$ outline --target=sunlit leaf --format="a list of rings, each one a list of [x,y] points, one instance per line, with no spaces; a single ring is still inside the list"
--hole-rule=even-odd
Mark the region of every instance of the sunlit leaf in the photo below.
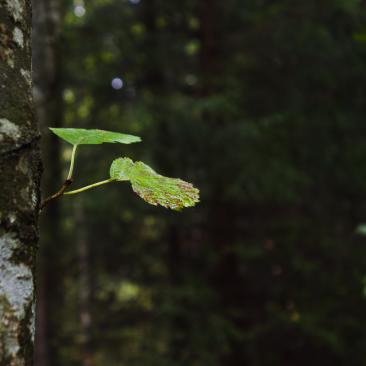
[[[80,144],[92,144],[113,143],[117,143],[128,144],[142,141],[140,137],[114,132],[102,130],[94,129],[87,129],[65,128],[50,128],[51,131],[61,138],[73,145]]]
[[[199,190],[191,184],[180,179],[165,177],[155,172],[152,168],[141,162],[134,162],[128,158],[119,158],[114,161],[111,166],[110,171],[111,178],[121,181],[129,180],[134,191],[147,202],[153,205],[158,205],[175,210],[180,210],[185,207],[190,207],[195,205],[199,200]]]

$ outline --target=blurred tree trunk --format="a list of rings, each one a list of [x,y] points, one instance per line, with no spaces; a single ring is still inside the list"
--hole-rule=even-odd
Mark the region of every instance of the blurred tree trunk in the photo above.
[[[81,332],[81,366],[92,366],[95,364],[93,360],[92,338],[91,333],[92,318],[91,311],[91,294],[90,259],[90,249],[89,245],[85,219],[85,215],[82,198],[79,201],[75,203],[75,223],[77,228],[76,237],[76,245],[78,249],[79,275],[79,305],[80,313],[79,313]]]
[[[217,5],[215,0],[203,0],[200,4],[200,22],[201,26],[200,31],[201,48],[200,57],[200,63],[202,79],[202,92],[203,96],[211,94],[214,92],[214,82],[217,78],[218,74],[218,37],[217,26],[218,22],[217,19],[218,13]]]
[[[210,205],[210,211],[208,215],[208,224],[210,240],[218,255],[218,259],[211,271],[210,278],[213,287],[218,295],[223,318],[238,326],[247,327],[241,314],[231,310],[238,308],[245,309],[248,302],[246,285],[238,286],[242,281],[240,274],[240,265],[237,254],[233,249],[237,240],[237,234],[233,228],[233,222],[238,214],[238,210],[234,202],[223,199],[223,192],[225,192],[227,182],[223,179],[217,178],[216,167],[208,165],[208,179],[211,183],[211,195],[208,201]],[[201,92],[202,98],[209,98],[220,93],[222,78],[218,76],[223,74],[225,62],[224,57],[224,34],[219,25],[224,23],[222,19],[225,15],[222,3],[216,0],[203,0],[201,5],[200,14],[201,29],[200,34],[201,46],[200,63],[202,78],[202,87]],[[230,344],[230,350],[221,356],[221,363],[227,366],[241,365],[246,363],[242,340],[238,341],[233,338]],[[212,127],[217,134],[221,134],[225,128],[225,121],[217,115],[216,111],[211,111],[207,109],[201,118]],[[218,156],[218,145],[214,143],[208,146],[209,156]],[[245,240],[243,234],[240,239]],[[244,212],[244,208],[239,211]]]
[[[32,110],[31,81],[31,5],[29,1],[1,1],[0,8],[0,170],[0,336],[0,365],[32,366],[34,334],[34,305],[35,299],[34,288],[35,258],[38,236],[38,218],[40,173],[39,134]]]
[[[239,282],[237,257],[232,248],[235,241],[235,233],[231,226],[235,211],[232,204],[222,200],[222,194],[225,190],[225,181],[215,178],[216,166],[212,170],[208,169],[208,179],[212,182],[211,186],[212,190],[210,200],[210,211],[208,216],[209,224],[209,231],[212,244],[219,255],[219,259],[213,268],[210,276],[213,288],[215,287],[220,299],[223,318],[228,319],[236,323],[237,319],[230,319],[231,315],[228,309],[232,309],[239,304],[245,304],[244,294],[246,290],[237,286]],[[201,25],[200,36],[201,43],[200,62],[202,81],[201,94],[202,98],[209,98],[218,92],[218,80],[223,71],[222,67],[224,63],[221,36],[218,26],[220,24],[219,17],[223,17],[224,13],[220,8],[221,4],[216,0],[202,0],[200,12],[200,21]],[[227,366],[236,365],[246,363],[242,358],[242,343],[238,349],[235,344],[230,351],[222,357],[221,362]],[[215,111],[206,110],[202,117],[204,122],[209,124],[219,135],[225,127],[223,121],[218,118]],[[210,156],[218,155],[217,144],[209,145]]]
[[[62,123],[62,103],[59,42],[61,23],[61,5],[59,0],[33,0],[33,76],[34,86],[33,91],[36,109],[36,114],[45,137],[42,141],[43,160],[46,168],[42,184],[44,192],[53,192],[57,190],[61,180],[60,147],[59,140],[54,136],[48,133],[48,126],[58,127]],[[37,366],[56,365],[57,353],[57,336],[59,316],[56,312],[61,302],[61,268],[60,257],[61,244],[60,235],[62,231],[60,227],[60,208],[58,202],[55,202],[47,208],[47,214],[43,215],[41,222],[42,234],[38,262],[38,276],[37,325],[35,359]]]

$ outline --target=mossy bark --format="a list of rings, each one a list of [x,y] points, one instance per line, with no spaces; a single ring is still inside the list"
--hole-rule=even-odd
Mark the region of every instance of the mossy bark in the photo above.
[[[0,337],[0,366],[29,366],[33,364],[34,321],[34,287],[35,256],[38,238],[37,220],[38,220],[40,169],[40,157],[38,145],[39,133],[33,116],[31,90],[31,0],[1,0],[0,5]]]

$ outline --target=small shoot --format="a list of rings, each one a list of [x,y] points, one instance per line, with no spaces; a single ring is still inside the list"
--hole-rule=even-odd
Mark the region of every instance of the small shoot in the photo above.
[[[50,196],[43,201],[40,206],[40,211],[51,202],[57,199],[63,195],[68,187],[72,184],[76,153],[77,149],[79,145],[92,145],[106,143],[116,143],[129,144],[139,142],[141,141],[141,137],[103,130],[93,129],[62,128],[50,128],[50,130],[60,138],[73,145],[73,148],[70,163],[69,172],[67,178],[62,185],[59,191]]]

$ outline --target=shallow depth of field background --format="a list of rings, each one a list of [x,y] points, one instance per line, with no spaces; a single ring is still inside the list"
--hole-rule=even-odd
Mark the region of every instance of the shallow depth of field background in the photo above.
[[[128,184],[113,184],[72,197],[65,197],[46,211],[42,221],[38,295],[37,366],[359,366],[365,364],[366,330],[366,239],[357,228],[366,220],[366,2],[362,0],[186,0],[63,0],[62,29],[58,45],[58,66],[54,89],[60,101],[48,126],[99,128],[142,136],[142,144],[82,146],[78,154],[74,188],[107,178],[110,161],[121,155],[144,161],[163,174],[191,181],[201,190],[201,204],[178,213],[147,205],[132,192]],[[46,134],[45,190],[56,190],[65,177],[71,147]]]

